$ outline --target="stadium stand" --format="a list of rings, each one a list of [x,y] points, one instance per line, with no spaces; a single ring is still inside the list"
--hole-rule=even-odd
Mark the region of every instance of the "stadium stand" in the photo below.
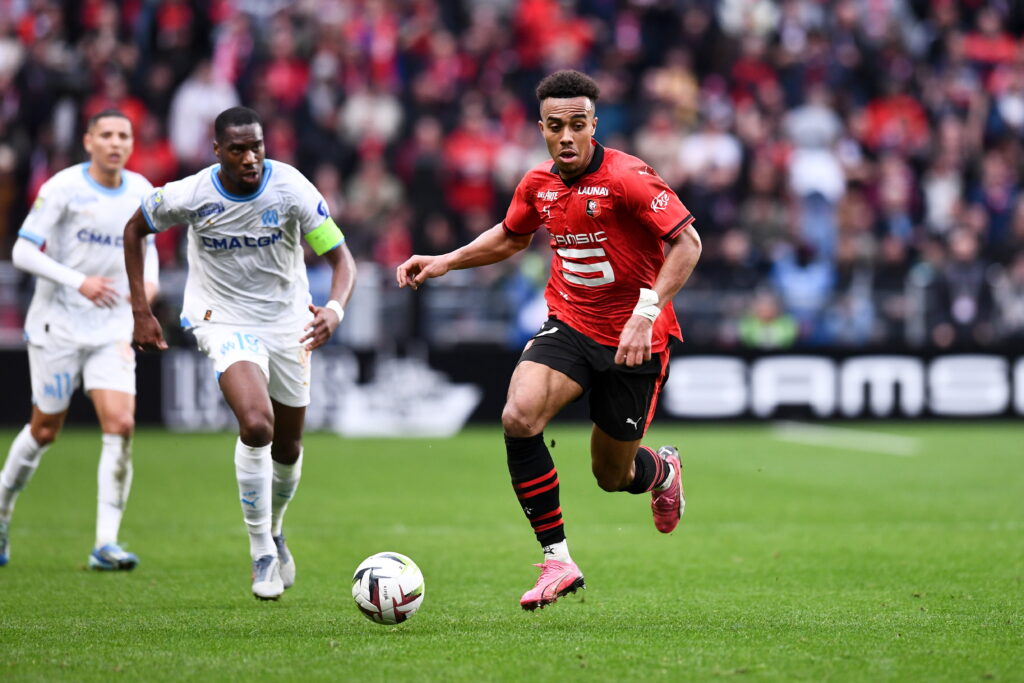
[[[421,301],[396,298],[388,285],[394,266],[412,253],[446,250],[499,221],[521,173],[546,157],[535,123],[534,86],[547,71],[570,66],[592,73],[601,84],[598,137],[605,144],[641,154],[670,182],[696,216],[705,245],[704,259],[677,303],[688,341],[723,348],[882,348],[945,349],[1012,344],[1024,340],[1024,5],[1007,2],[810,0],[438,1],[128,0],[124,2],[9,0],[0,4],[0,343],[16,344],[29,289],[8,263],[18,227],[43,180],[80,157],[80,133],[89,113],[117,106],[135,122],[136,148],[130,166],[159,184],[213,162],[210,127],[217,112],[240,101],[258,110],[266,123],[268,155],[294,164],[319,184],[359,261],[368,264],[377,315],[398,313],[404,324],[380,326],[380,334],[424,338],[436,346],[471,341],[517,344],[536,329],[547,246],[537,239],[526,258],[430,287]],[[184,258],[181,232],[160,235],[166,297],[163,314],[172,329]]]

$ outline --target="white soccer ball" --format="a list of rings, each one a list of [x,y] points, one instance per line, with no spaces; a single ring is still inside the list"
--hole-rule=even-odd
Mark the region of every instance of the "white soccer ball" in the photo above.
[[[377,623],[390,625],[400,623],[411,617],[422,604],[424,596],[424,578],[418,566],[407,556],[394,552],[381,552],[368,557],[357,567],[352,580],[352,595],[360,611],[369,619]]]

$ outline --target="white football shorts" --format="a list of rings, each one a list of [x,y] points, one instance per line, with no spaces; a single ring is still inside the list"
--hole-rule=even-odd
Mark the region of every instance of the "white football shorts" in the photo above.
[[[113,390],[136,395],[135,354],[128,341],[119,341],[96,347],[84,347],[52,345],[45,347],[29,343],[28,350],[33,404],[42,412],[48,414],[60,414],[68,409],[73,392],[83,383],[86,392],[96,389]]]
[[[288,407],[303,407],[310,404],[311,352],[298,341],[304,333],[301,325],[272,328],[261,326],[252,327],[229,324],[204,323],[191,328],[200,350],[214,361],[214,369],[218,377],[237,361],[248,361],[258,365],[267,379],[269,394],[272,399]]]

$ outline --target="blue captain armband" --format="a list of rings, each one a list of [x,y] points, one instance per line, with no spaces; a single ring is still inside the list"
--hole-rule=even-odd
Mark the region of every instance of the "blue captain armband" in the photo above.
[[[333,220],[330,216],[316,228],[303,237],[317,255],[321,255],[333,249],[343,242],[345,238],[343,233]]]

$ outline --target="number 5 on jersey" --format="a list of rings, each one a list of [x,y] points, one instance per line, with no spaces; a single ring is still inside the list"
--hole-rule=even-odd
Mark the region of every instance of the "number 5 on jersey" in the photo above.
[[[594,287],[614,282],[615,278],[611,264],[608,260],[588,263],[581,261],[585,259],[607,256],[604,249],[600,248],[578,249],[561,248],[557,249],[557,253],[562,259],[563,276],[569,283]],[[578,274],[592,274],[599,273],[597,277],[592,276],[582,277]]]

